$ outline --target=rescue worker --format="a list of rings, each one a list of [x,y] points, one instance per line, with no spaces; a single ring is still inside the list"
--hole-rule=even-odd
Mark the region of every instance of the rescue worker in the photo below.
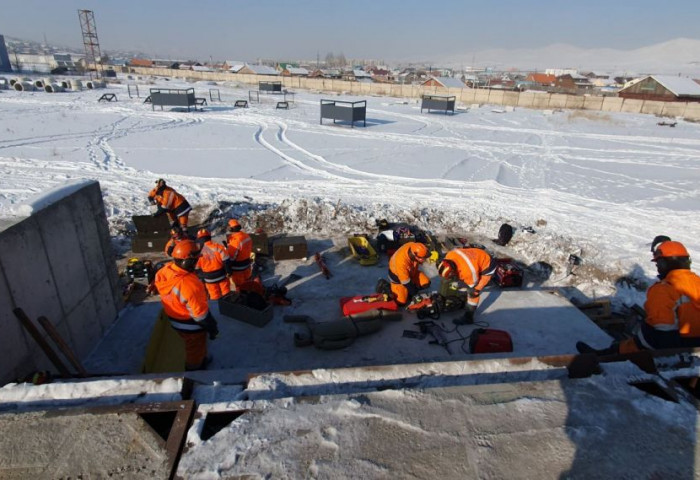
[[[457,325],[470,324],[474,322],[474,316],[478,305],[481,292],[490,281],[497,267],[497,263],[485,249],[471,246],[463,248],[456,248],[448,252],[438,266],[438,273],[444,282],[457,282],[457,289],[466,293],[465,312],[463,316],[452,321]]]
[[[651,244],[651,253],[653,254],[658,246],[662,243],[666,241],[671,241],[671,238],[667,236],[663,235],[657,235],[653,240]]]
[[[168,263],[156,273],[155,284],[161,298],[162,305],[171,325],[184,341],[185,347],[185,360],[186,370],[195,370],[204,368],[210,359],[207,355],[207,332],[212,341],[218,336],[217,323],[209,311],[205,287],[194,272],[199,256],[199,250],[194,241],[188,239],[181,242],[172,251],[173,261]]]
[[[196,268],[201,273],[200,277],[204,282],[206,289],[211,300],[217,300],[230,292],[230,283],[228,277],[230,273],[229,258],[226,247],[216,242],[212,241],[210,232],[206,229],[200,229],[197,234],[197,242],[202,245]]]
[[[645,305],[646,318],[632,338],[616,343],[605,349],[597,350],[582,342],[578,342],[576,346],[580,353],[596,353],[600,355],[623,353],[630,353],[643,350],[700,346],[700,277],[690,270],[691,261],[688,251],[682,243],[674,241],[664,241],[657,246],[653,253],[653,260],[656,264],[659,280],[647,290]]]
[[[252,239],[247,233],[242,230],[242,227],[237,219],[230,219],[228,223],[229,231],[227,238],[227,249],[230,260],[231,280],[239,286],[251,279],[253,268],[251,257],[252,249]]]
[[[396,301],[400,305],[406,305],[409,301],[417,292],[430,286],[430,280],[428,276],[420,270],[420,266],[429,258],[430,253],[426,245],[418,242],[407,242],[396,250],[389,260],[388,275],[390,282],[390,289]]]
[[[168,257],[172,257],[172,253],[176,245],[183,240],[187,239],[182,230],[179,226],[174,226],[170,231],[171,236],[165,246],[164,251]]]
[[[179,225],[182,230],[186,231],[188,223],[188,217],[191,210],[191,206],[183,196],[170,187],[168,187],[163,179],[158,179],[154,188],[149,194],[148,198],[151,204],[157,205],[158,209],[153,215],[155,217],[166,213],[173,227]]]

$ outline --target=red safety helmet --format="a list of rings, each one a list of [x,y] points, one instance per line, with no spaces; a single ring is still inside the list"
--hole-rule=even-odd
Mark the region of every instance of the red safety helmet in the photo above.
[[[659,244],[654,251],[654,257],[651,261],[656,262],[661,258],[680,257],[689,257],[689,253],[683,244],[679,242],[675,241],[666,241]]]
[[[444,259],[437,265],[438,273],[441,277],[448,279],[457,276],[458,273],[456,265],[454,261],[448,259]]]
[[[187,239],[178,243],[174,248],[172,254],[173,259],[179,260],[183,260],[189,258],[196,258],[199,254],[199,248],[193,240]]]
[[[236,219],[230,219],[228,222],[229,229],[233,231],[239,231],[241,228],[241,226],[238,220]]]
[[[199,240],[202,239],[209,239],[211,238],[211,234],[210,231],[205,228],[198,230],[196,238]]]
[[[417,261],[420,263],[424,262],[430,255],[428,248],[424,244],[416,242],[409,247],[409,257],[413,260]]]

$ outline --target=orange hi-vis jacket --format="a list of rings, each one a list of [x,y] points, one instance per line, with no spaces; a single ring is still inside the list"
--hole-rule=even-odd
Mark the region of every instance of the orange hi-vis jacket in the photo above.
[[[153,198],[157,204],[170,213],[176,216],[180,216],[188,213],[191,209],[191,207],[185,198],[170,187],[167,186],[162,189],[161,195],[156,193],[158,189],[156,186],[149,194],[149,198]]]
[[[420,264],[409,257],[409,253],[410,247],[416,243],[414,242],[409,242],[399,247],[389,260],[389,279],[394,283],[404,285],[411,283],[418,273]]]
[[[198,260],[196,268],[201,270],[205,283],[216,283],[226,278],[226,264],[229,260],[229,256],[226,248],[222,245],[211,240],[205,242],[200,252],[200,256]]]
[[[230,265],[233,272],[237,272],[244,271],[250,268],[251,265],[252,241],[251,237],[246,233],[242,231],[230,233],[227,238],[227,246],[229,258],[231,259]]]
[[[654,331],[663,332],[678,331],[681,337],[700,337],[700,276],[687,269],[677,269],[669,272],[664,279],[651,286],[648,291],[645,304],[646,318],[645,323],[654,329],[650,333],[649,329],[641,329],[637,338],[644,347],[649,348],[654,344],[653,339],[648,339],[644,336],[653,336]]]
[[[480,292],[489,282],[495,271],[497,265],[488,252],[480,248],[471,248],[455,248],[446,254],[444,258],[454,262],[457,268],[459,279],[477,292]]]
[[[203,330],[199,323],[203,321],[209,314],[206,291],[204,285],[195,274],[177,266],[174,262],[170,262],[156,273],[155,282],[156,287],[161,297],[161,301],[164,309],[169,318],[171,324],[176,330],[193,331]]]

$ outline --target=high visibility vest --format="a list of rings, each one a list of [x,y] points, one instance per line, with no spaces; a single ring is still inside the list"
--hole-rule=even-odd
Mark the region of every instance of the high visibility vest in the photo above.
[[[149,194],[149,198],[153,198],[157,204],[167,211],[179,216],[189,212],[192,208],[184,197],[173,189],[165,186],[159,195],[155,193],[155,189]]]
[[[225,247],[220,244],[210,240],[204,244],[200,252],[200,256],[198,260],[196,268],[202,271],[204,277],[204,281],[208,283],[214,283],[222,280],[226,278],[225,263],[229,260],[229,256]]]
[[[478,291],[480,291],[487,285],[495,271],[496,263],[489,254],[485,250],[478,248],[455,248],[446,254],[444,258],[454,262],[457,268],[459,280]]]
[[[686,269],[671,270],[663,280],[655,284],[648,290],[645,305],[646,317],[645,322],[651,327],[658,331],[672,331],[677,330],[681,336],[694,337],[700,337],[700,277],[691,271]]]
[[[409,284],[419,269],[419,263],[411,259],[409,255],[409,251],[414,242],[409,242],[399,247],[389,260],[389,278],[393,284],[394,283],[405,285]]]
[[[252,241],[251,237],[246,233],[242,231],[230,233],[227,238],[227,249],[229,257],[231,260],[231,267],[233,271],[242,271],[247,269],[251,266]]]
[[[195,274],[179,267],[172,261],[156,272],[155,285],[161,297],[162,305],[172,324],[176,329],[197,331],[203,328],[198,324],[207,317],[209,312],[205,287]]]

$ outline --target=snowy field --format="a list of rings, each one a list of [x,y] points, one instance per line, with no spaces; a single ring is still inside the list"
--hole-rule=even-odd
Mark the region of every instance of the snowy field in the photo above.
[[[700,125],[679,120],[675,128],[656,125],[662,120],[653,116],[583,111],[547,111],[520,109],[505,112],[502,107],[461,105],[455,115],[421,112],[416,99],[337,96],[298,91],[290,110],[275,109],[279,96],[265,95],[248,109],[232,108],[236,99],[248,99],[248,86],[179,83],[160,79],[152,86],[176,88],[194,87],[198,97],[208,97],[209,88],[219,89],[224,102],[212,102],[200,112],[156,111],[142,102],[148,86],[140,82],[141,98],[128,99],[125,83],[100,90],[60,93],[0,91],[0,217],[12,217],[22,211],[18,206],[39,193],[68,180],[88,178],[100,181],[116,248],[125,251],[131,215],[149,213],[146,195],[158,177],[164,177],[195,206],[201,219],[212,213],[241,216],[269,230],[335,237],[359,231],[374,232],[374,220],[407,221],[437,233],[453,232],[493,238],[504,221],[518,228],[510,247],[524,263],[546,262],[554,268],[551,278],[554,283],[573,285],[590,297],[613,297],[617,304],[643,301],[643,294],[629,289],[619,278],[629,278],[642,287],[655,277],[648,244],[659,233],[684,242],[694,256],[700,249],[700,161]],[[319,123],[319,99],[368,100],[367,126],[333,125],[329,119]],[[584,261],[573,276],[566,273],[569,254],[579,255]],[[96,102],[105,91],[118,94],[118,103]]]
[[[695,256],[699,249],[700,125],[679,121],[675,129],[658,125],[654,116],[573,111],[542,111],[465,105],[453,116],[421,112],[415,100],[369,97],[367,127],[319,123],[319,100],[327,96],[299,91],[291,110],[275,110],[276,97],[268,96],[247,109],[233,109],[234,100],[248,98],[247,88],[197,83],[197,96],[207,96],[209,88],[219,88],[223,99],[198,112],[154,111],[140,99],[129,99],[123,84],[103,90],[59,94],[0,92],[0,219],[21,215],[31,198],[67,181],[94,179],[100,181],[116,249],[126,254],[131,215],[149,213],[146,195],[157,178],[164,177],[196,207],[196,217],[221,226],[228,215],[242,216],[250,227],[307,235],[312,250],[341,246],[347,233],[374,232],[375,220],[406,221],[439,234],[452,232],[487,242],[505,221],[518,228],[508,250],[526,264],[549,263],[555,271],[537,286],[571,286],[590,297],[612,297],[618,305],[643,302],[643,286],[655,279],[648,244],[659,233],[684,242]],[[219,317],[222,334],[212,345],[215,370],[199,372],[194,393],[201,414],[189,431],[178,474],[188,478],[220,478],[236,475],[272,478],[434,478],[436,473],[448,478],[616,478],[632,465],[641,477],[694,478],[700,456],[696,435],[697,411],[690,400],[669,402],[628,385],[651,377],[628,363],[604,365],[603,374],[584,379],[569,379],[565,370],[533,359],[523,364],[505,360],[466,361],[456,342],[453,356],[436,346],[398,337],[410,320],[394,324],[340,352],[292,348],[290,326],[279,322],[280,310],[265,330]],[[494,288],[486,292],[479,313],[495,327],[506,327],[515,334],[516,354],[572,354],[574,341],[583,337],[602,347],[609,338],[572,307],[567,307],[586,322],[567,324],[561,315],[518,314],[511,325],[497,323],[514,295],[522,293],[538,300],[540,309],[568,303],[538,291],[504,292]],[[0,390],[0,407],[97,404],[118,392],[125,402],[176,399],[180,383],[119,378],[74,384],[9,385]],[[365,293],[366,284],[386,268],[353,266],[336,249],[326,257],[337,275],[327,282],[311,260],[279,262],[273,275],[303,274],[284,313],[335,312],[339,295]],[[93,371],[137,371],[158,304],[130,305],[86,365]],[[200,437],[206,413],[235,410],[251,410],[207,441]],[[275,373],[254,377],[246,388],[234,376],[264,370],[275,360],[297,369],[302,361],[327,368],[294,375]],[[378,351],[397,360],[369,369],[336,367],[375,365]],[[579,255],[584,263],[567,275],[569,254]],[[118,103],[97,103],[105,91],[118,94]],[[187,87],[193,85],[160,80],[156,87]],[[699,375],[695,361],[686,376]]]

